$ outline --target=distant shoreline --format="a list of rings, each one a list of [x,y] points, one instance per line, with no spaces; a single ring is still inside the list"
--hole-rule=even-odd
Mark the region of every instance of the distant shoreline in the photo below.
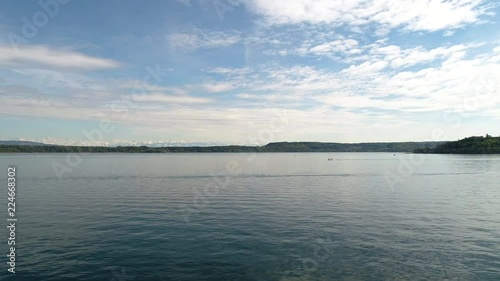
[[[411,153],[418,149],[433,149],[445,142],[398,142],[376,143],[357,143],[353,144],[341,143],[298,142],[281,142],[277,143],[271,143],[264,146],[239,146],[235,145],[229,146],[212,146],[202,147],[198,146],[188,147],[153,147],[141,146],[113,147],[91,146],[65,146],[38,144],[39,145],[12,145],[14,144],[4,145],[0,144],[0,153],[277,153],[288,152],[292,153],[351,152],[376,152],[399,153]]]
[[[154,153],[158,154],[171,153],[275,153],[339,153],[343,152],[347,153],[364,152],[406,153],[429,154],[500,154],[500,137],[494,137],[487,135],[484,137],[471,137],[456,141],[448,142],[398,142],[364,143],[332,143],[310,142],[280,142],[272,143],[262,146],[242,146],[238,145],[218,146],[188,146],[184,147],[180,146],[159,147],[137,146],[119,146],[115,147],[93,146],[71,146],[47,145],[42,143],[20,142],[9,141],[7,142],[0,142],[0,153]]]

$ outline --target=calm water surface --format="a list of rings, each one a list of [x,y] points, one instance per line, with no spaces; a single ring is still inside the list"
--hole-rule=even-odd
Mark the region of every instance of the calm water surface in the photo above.
[[[275,280],[500,280],[500,156],[427,155],[423,159],[409,154],[357,153],[291,154],[189,154],[173,155],[89,154],[80,159],[75,155],[55,154],[0,154],[0,180],[3,184],[2,200],[7,208],[6,177],[9,164],[17,167],[18,192],[17,199],[17,274],[9,277],[4,255],[0,276],[2,280],[254,280],[258,281]],[[4,238],[0,245],[3,253],[7,253],[7,244]],[[5,225],[0,233],[3,238],[8,236]],[[56,173],[63,173],[61,180]]]

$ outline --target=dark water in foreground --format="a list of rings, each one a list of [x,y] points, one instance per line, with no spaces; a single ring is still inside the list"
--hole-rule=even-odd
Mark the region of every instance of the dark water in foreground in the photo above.
[[[378,153],[339,154],[230,154],[134,155],[99,154],[84,156],[81,162],[73,155],[62,180],[58,179],[53,169],[56,162],[66,166],[66,155],[32,155],[0,154],[1,197],[7,210],[6,178],[8,165],[16,165],[18,185],[17,206],[17,273],[13,276],[7,272],[7,258],[3,255],[0,279],[5,280],[251,280],[261,281],[274,280],[500,280],[500,156],[473,156],[431,155],[410,160],[410,156]],[[7,253],[6,227],[2,225],[0,246],[3,253]]]

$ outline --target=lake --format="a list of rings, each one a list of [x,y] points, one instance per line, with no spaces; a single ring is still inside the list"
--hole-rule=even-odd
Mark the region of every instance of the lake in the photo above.
[[[382,280],[500,280],[500,156],[419,155],[384,153],[285,153],[281,154],[113,154],[0,154],[0,180],[3,184],[2,200],[7,210],[7,166],[16,165],[17,177],[16,275],[5,280],[100,280],[113,281],[136,280]],[[8,252],[6,226],[3,227],[1,246],[4,253]],[[5,255],[0,279],[8,275]]]

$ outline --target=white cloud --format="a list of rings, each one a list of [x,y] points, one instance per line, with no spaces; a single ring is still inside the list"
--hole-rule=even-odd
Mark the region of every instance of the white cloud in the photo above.
[[[121,64],[113,60],[88,56],[80,53],[70,51],[53,49],[43,46],[21,46],[14,48],[0,44],[0,65],[9,66],[25,66],[32,67],[38,65],[48,67],[88,70],[118,68]]]
[[[236,31],[231,30],[222,32],[223,31],[204,31],[198,28],[192,28],[192,30],[188,32],[184,33],[173,33],[168,36],[168,42],[170,46],[174,49],[188,51],[194,51],[200,49],[208,49],[224,47],[234,45],[242,41],[241,35]]]
[[[481,16],[486,14],[489,7],[484,0],[455,0],[451,1],[441,0],[402,0],[398,1],[388,0],[353,0],[349,1],[337,0],[297,0],[281,1],[251,0],[247,4],[252,11],[266,18],[270,24],[299,24],[303,23],[318,24],[328,24],[358,26],[374,23],[381,25],[385,28],[403,27],[408,30],[417,31],[433,31],[457,28],[467,24],[480,22]]]
[[[453,36],[455,33],[456,32],[452,30],[448,30],[444,32],[443,36],[448,37]]]
[[[321,44],[309,49],[310,52],[316,54],[326,54],[334,52],[344,52],[342,53],[352,52],[358,46],[358,42],[355,40],[351,39],[348,39],[344,40],[334,40],[336,41]]]
[[[500,55],[496,53],[476,53],[480,44],[457,45],[427,50],[421,47],[406,49],[392,45],[374,44],[366,47],[366,60],[339,71],[335,71],[307,66],[284,67],[273,65],[264,66],[238,75],[238,69],[228,69],[222,73],[227,73],[227,82],[240,86],[235,92],[241,92],[237,96],[254,104],[261,102],[262,107],[271,104],[293,107],[297,105],[296,100],[305,105],[330,105],[352,110],[372,107],[372,112],[383,110],[391,110],[400,112],[400,117],[403,112],[454,112],[460,110],[475,114],[500,107],[499,83],[500,79]],[[470,99],[478,101],[477,107],[466,109],[463,104]],[[476,94],[482,91],[489,94]],[[418,65],[416,68],[406,68]]]
[[[454,56],[456,57],[464,55],[466,50],[481,46],[482,44],[455,45],[447,47],[439,47],[431,50],[427,50],[422,47],[421,46],[409,49],[402,49],[398,46],[392,45],[380,45],[376,44],[371,46],[368,51],[371,59],[380,59],[389,62],[393,68],[398,68],[411,66],[419,64],[428,63],[440,58],[448,58]]]
[[[376,61],[374,62],[365,62],[359,65],[356,65],[352,66],[345,70],[344,69],[345,73],[352,75],[369,74],[371,73],[378,72],[384,69],[388,66],[388,62],[384,61]]]

